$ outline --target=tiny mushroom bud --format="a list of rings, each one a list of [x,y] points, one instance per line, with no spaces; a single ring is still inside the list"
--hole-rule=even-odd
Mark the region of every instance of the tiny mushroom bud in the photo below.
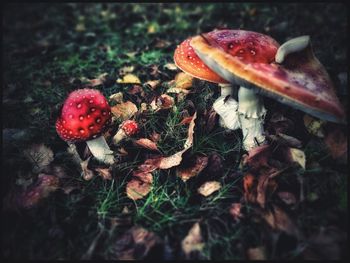
[[[232,98],[232,85],[213,71],[199,58],[190,44],[192,38],[188,38],[181,43],[176,49],[174,53],[174,61],[177,67],[179,68],[187,74],[199,79],[215,83],[218,83],[221,90],[221,96],[215,101],[214,105],[214,109],[220,117],[220,126],[231,129],[238,129],[237,105],[237,101]],[[235,124],[230,123],[233,121]]]
[[[111,151],[102,134],[102,133],[111,121],[111,110],[106,99],[99,90],[92,89],[81,89],[71,92],[65,101],[62,110],[61,115],[56,122],[56,129],[59,136],[65,141],[72,143],[84,141],[86,142],[93,156],[98,160],[111,165],[114,161],[113,152]]]
[[[121,124],[119,129],[116,134],[113,138],[113,142],[114,144],[118,144],[119,142],[128,137],[130,137],[138,133],[139,131],[139,127],[136,121],[132,120],[126,120]]]

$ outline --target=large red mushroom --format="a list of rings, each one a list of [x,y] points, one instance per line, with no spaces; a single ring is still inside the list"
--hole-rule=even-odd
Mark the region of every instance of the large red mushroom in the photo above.
[[[207,66],[229,82],[241,85],[238,94],[238,108],[240,124],[243,134],[243,144],[245,149],[249,150],[266,141],[263,131],[263,122],[266,111],[260,93],[274,98],[283,103],[301,110],[324,120],[336,122],[344,122],[345,114],[335,92],[331,81],[325,69],[313,54],[309,36],[303,36],[289,40],[281,46],[271,37],[256,32],[241,30],[217,30],[192,38],[190,44],[200,58]]]
[[[102,133],[111,121],[111,109],[106,99],[100,91],[93,89],[79,89],[70,93],[63,105],[61,114],[56,122],[56,130],[59,136],[65,141],[72,143],[85,141],[90,151],[95,158],[100,161],[111,165],[114,161],[113,151],[111,151]]]
[[[178,45],[174,53],[174,61],[177,67],[187,74],[199,79],[218,84],[221,90],[221,96],[214,102],[213,107],[215,111],[219,114],[220,118],[220,125],[233,130],[238,128],[238,117],[231,113],[236,111],[238,106],[237,101],[233,99],[231,95],[233,91],[232,86],[228,81],[221,77],[207,66],[203,62],[197,55],[193,49],[190,44],[192,38],[190,37],[182,42],[180,45]]]

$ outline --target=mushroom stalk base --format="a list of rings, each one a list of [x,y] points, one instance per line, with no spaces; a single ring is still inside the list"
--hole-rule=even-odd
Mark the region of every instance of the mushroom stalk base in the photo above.
[[[113,164],[114,160],[113,151],[111,151],[103,136],[102,135],[98,137],[97,138],[86,141],[90,151],[95,158],[100,161],[107,164]]]
[[[113,143],[116,145],[127,137],[128,137],[124,130],[121,128],[119,128],[119,129],[113,138]]]
[[[213,107],[216,113],[220,116],[219,120],[219,124],[221,127],[226,128],[231,130],[235,130],[239,128],[239,124],[237,112],[238,106],[238,104],[236,100],[232,98],[233,89],[231,84],[218,84],[221,89],[221,96],[214,102]],[[227,96],[231,96],[229,97],[227,99]]]
[[[238,94],[238,117],[240,125],[243,135],[243,146],[245,150],[249,151],[254,148],[262,144],[266,143],[266,139],[264,133],[264,128],[263,126],[266,113],[266,110],[263,104],[262,98],[258,95],[252,90],[244,87],[240,87]]]

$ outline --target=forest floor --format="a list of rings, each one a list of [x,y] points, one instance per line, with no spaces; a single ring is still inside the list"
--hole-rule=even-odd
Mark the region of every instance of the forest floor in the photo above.
[[[315,54],[329,73],[343,106],[347,108],[347,7],[342,4],[248,4],[244,3],[156,4],[39,4],[8,4],[3,7],[3,46],[2,167],[2,257],[6,259],[309,259],[338,259],[347,257],[347,168],[347,127],[318,120],[266,97],[265,106],[268,111],[264,126],[272,141],[271,147],[246,165],[240,131],[228,132],[220,126],[212,105],[220,93],[218,85],[186,76],[174,65],[173,56],[176,46],[189,37],[218,28],[246,29],[270,35],[280,43],[297,36],[310,35]],[[112,106],[113,123],[105,135],[109,144],[121,121],[132,118],[140,124],[140,133],[116,145],[110,145],[118,162],[109,167],[94,160],[83,144],[76,144],[75,150],[57,135],[55,124],[64,100],[70,92],[80,88],[93,88],[101,91]],[[284,163],[278,154],[292,148],[302,155],[293,165]],[[136,172],[156,158],[161,158],[171,163],[165,168],[155,166],[138,177]],[[43,184],[43,178],[51,179],[52,185]],[[132,192],[135,187],[142,193],[139,197]],[[185,140],[191,144],[184,152]],[[31,191],[39,192],[38,196],[30,196]],[[175,155],[175,160],[165,159]]]

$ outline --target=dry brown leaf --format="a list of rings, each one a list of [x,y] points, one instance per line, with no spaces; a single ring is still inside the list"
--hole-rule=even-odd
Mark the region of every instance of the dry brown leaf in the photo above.
[[[181,125],[185,125],[189,124],[192,120],[193,117],[191,116],[187,117],[184,117],[180,123]]]
[[[160,151],[159,150],[157,146],[157,144],[149,139],[145,138],[141,138],[137,140],[135,140],[132,142],[138,146],[152,150],[156,151]]]
[[[122,84],[141,84],[141,81],[140,80],[136,75],[132,74],[127,74],[121,79],[117,79],[117,81],[115,82]]]
[[[235,221],[239,222],[242,217],[243,219],[243,214],[241,212],[241,203],[232,203],[230,207],[229,212]]]
[[[219,190],[222,186],[220,182],[214,181],[208,181],[210,182],[206,182],[199,187],[198,189],[198,193],[206,197]]]
[[[169,109],[173,107],[175,102],[174,103],[174,98],[166,94],[162,94],[162,95],[153,100],[150,105],[153,110],[156,111],[162,110]]]
[[[302,146],[302,142],[299,140],[291,136],[281,133],[277,134],[279,135],[270,135],[269,138],[273,141],[280,145],[283,145],[295,148],[301,148]]]
[[[91,157],[87,158],[84,162],[83,160],[80,164],[81,165],[83,178],[86,180],[91,180],[94,176],[94,172],[88,168],[88,164],[90,159],[92,158]]]
[[[97,78],[93,79],[89,79],[87,84],[83,86],[85,87],[83,88],[90,88],[95,87],[101,85],[105,83],[107,78],[106,78],[108,75],[108,73],[104,73],[100,74]]]
[[[25,190],[25,191],[21,193],[18,199],[18,202],[21,207],[26,208],[30,208],[36,205],[43,199],[49,196],[50,193],[56,191],[59,187],[59,180],[56,176],[44,174],[39,174],[36,182]]]
[[[155,132],[153,132],[150,136],[150,137],[153,142],[157,142],[161,139],[161,135],[159,133]]]
[[[137,178],[133,178],[132,180],[127,183],[126,190],[127,195],[130,199],[135,200],[141,199],[147,195],[151,190],[151,184],[149,183],[144,182]]]
[[[117,240],[111,249],[109,259],[116,260],[139,260],[144,259],[147,257],[152,257],[151,253],[156,251],[156,248],[161,248],[162,244],[162,240],[156,234],[138,226],[134,226],[120,237]]]
[[[253,169],[259,169],[262,167],[268,167],[268,160],[270,159],[272,152],[271,154],[271,149],[270,145],[266,144],[261,146],[256,147],[249,151],[249,155],[244,157],[243,162],[246,166],[247,165]]]
[[[196,222],[189,231],[186,237],[183,239],[181,245],[183,253],[184,252],[186,259],[190,259],[191,257],[191,253],[194,252],[200,252],[202,251],[205,244],[204,243],[202,238],[200,226],[198,222]]]
[[[304,124],[309,133],[320,138],[324,138],[324,137],[325,134],[323,126],[327,122],[322,120],[314,118],[307,114],[305,114],[303,120],[304,120]]]
[[[54,160],[54,156],[53,151],[42,143],[38,144],[33,144],[29,147],[24,150],[23,153],[27,160],[28,159],[33,165],[33,172],[39,172],[43,170],[46,167]]]
[[[194,160],[195,161],[191,163],[190,166],[183,167],[179,167],[177,170],[177,176],[181,178],[184,182],[193,177],[198,175],[201,171],[205,169],[208,163],[208,157],[204,156],[196,156]]]
[[[108,168],[95,168],[95,170],[98,174],[100,176],[105,180],[112,180],[111,170]]]
[[[247,251],[247,259],[250,260],[265,260],[267,259],[266,255],[266,251],[264,246],[260,246],[258,247],[252,248],[248,248]]]
[[[326,144],[330,152],[333,159],[337,159],[343,162],[347,162],[347,152],[348,146],[347,139],[348,139],[346,135],[342,130],[338,128],[334,128],[327,134],[325,139],[324,140],[325,144]]]
[[[117,118],[121,119],[122,121],[127,120],[134,116],[137,112],[138,110],[136,105],[130,101],[128,101],[116,105],[110,108],[113,115]]]
[[[281,133],[287,133],[292,130],[294,129],[294,122],[291,120],[287,118],[280,113],[273,113],[267,124],[267,132],[268,130],[270,134],[275,134],[277,135]]]
[[[256,198],[257,192],[256,194],[256,189],[255,184],[256,186],[256,181],[255,176],[249,173],[245,175],[244,174],[243,181],[244,197],[247,203],[248,202],[252,202],[252,203],[256,202]]]
[[[152,184],[153,180],[153,177],[151,173],[150,172],[146,172],[138,170],[133,172],[133,176],[138,178],[140,180],[146,183]]]
[[[161,82],[160,80],[149,80],[151,81],[147,81],[144,85],[148,87],[153,90],[154,90],[159,87],[159,86]]]
[[[286,232],[287,234],[300,238],[301,234],[299,230],[294,222],[282,209],[275,205],[272,205],[272,209],[268,210],[262,212],[262,216],[265,220],[268,225],[274,230]]]

